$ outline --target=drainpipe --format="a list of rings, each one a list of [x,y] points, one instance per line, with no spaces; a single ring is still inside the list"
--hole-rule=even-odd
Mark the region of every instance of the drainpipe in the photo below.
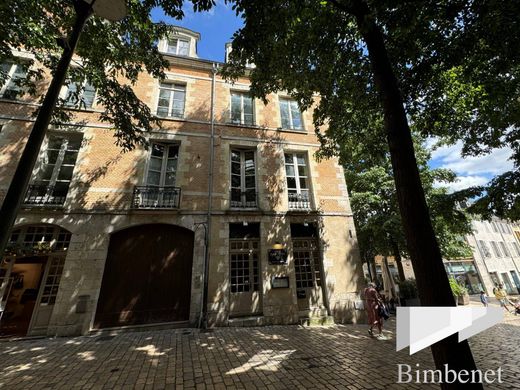
[[[208,178],[208,200],[207,223],[207,236],[205,244],[204,270],[203,276],[204,280],[203,285],[203,294],[201,315],[202,321],[202,328],[206,329],[208,325],[207,321],[208,289],[208,279],[210,254],[209,250],[211,243],[211,223],[212,205],[213,183],[214,152],[215,138],[215,130],[214,126],[215,118],[215,92],[216,76],[218,69],[218,64],[213,62],[212,73],[211,98],[210,107],[210,113],[211,117],[210,122],[211,135],[210,142],[210,156]]]

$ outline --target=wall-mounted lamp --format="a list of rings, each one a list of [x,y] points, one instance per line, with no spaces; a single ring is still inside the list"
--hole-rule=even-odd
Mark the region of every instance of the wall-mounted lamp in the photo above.
[[[248,222],[247,221],[243,221],[243,226],[248,226]]]
[[[308,227],[309,225],[307,221],[304,221],[303,224],[303,226]]]
[[[277,241],[278,242],[274,242],[276,243],[272,245],[271,249],[276,250],[280,250],[284,249],[284,247],[281,243]]]

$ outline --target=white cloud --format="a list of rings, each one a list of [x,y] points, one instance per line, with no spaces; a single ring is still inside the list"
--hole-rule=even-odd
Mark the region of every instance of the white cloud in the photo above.
[[[432,160],[437,160],[442,167],[450,169],[454,171],[458,174],[466,174],[470,175],[479,174],[485,174],[496,175],[504,172],[513,169],[513,163],[509,158],[512,153],[511,148],[507,147],[493,150],[490,154],[476,157],[472,156],[461,158],[462,142],[459,141],[456,145],[444,146],[437,149],[432,153]]]
[[[470,187],[474,186],[478,186],[486,184],[490,180],[484,176],[458,176],[456,182],[448,184],[442,183],[440,186],[448,187],[450,191],[458,191]]]
[[[460,141],[453,145],[440,147],[432,152],[432,166],[450,169],[457,174],[459,180],[447,186],[452,190],[455,191],[472,186],[481,185],[485,184],[495,176],[509,170],[513,169],[514,163],[509,159],[512,153],[511,148],[507,147],[496,149],[486,155],[475,157],[472,156],[463,158],[461,155],[462,146],[462,142]],[[435,144],[435,140],[428,140],[426,145],[431,147]]]

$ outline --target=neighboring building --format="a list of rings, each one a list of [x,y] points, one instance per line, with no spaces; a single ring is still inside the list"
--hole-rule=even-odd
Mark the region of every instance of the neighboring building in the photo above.
[[[483,286],[474,262],[472,258],[467,259],[443,260],[445,269],[448,275],[453,277],[461,284],[465,286],[470,294],[479,294]],[[383,256],[379,255],[375,257],[375,280],[380,286],[384,286],[383,279]],[[395,283],[399,283],[399,275],[397,265],[393,256],[388,256],[387,258],[390,273]],[[402,262],[405,279],[415,279],[415,276],[411,260],[403,258]],[[363,267],[365,277],[368,281],[370,277],[367,264],[364,262]]]
[[[473,234],[466,237],[467,240],[472,249],[476,267],[482,281],[488,294],[491,294],[495,284],[502,283],[509,294],[520,294],[520,244],[515,235],[514,230],[514,225],[509,222],[495,218],[490,221],[486,221],[472,220]]]
[[[374,257],[375,271],[375,276],[374,280],[378,283],[382,285],[383,281],[383,268],[384,264],[383,260],[383,256],[378,255]],[[395,282],[398,283],[399,281],[399,276],[398,267],[396,262],[393,256],[387,256],[387,260],[390,274]],[[411,260],[403,258],[402,263],[405,279],[415,279],[412,265]],[[369,272],[367,263],[363,263],[363,267],[365,278],[370,281],[370,275],[374,273],[372,269],[370,274]]]
[[[0,274],[5,280],[2,301],[2,332],[32,335],[83,335],[94,329],[170,322],[185,326],[199,323],[203,311],[205,244],[207,238],[209,264],[207,317],[210,325],[224,326],[236,323],[279,324],[298,323],[303,316],[332,314],[338,321],[358,321],[363,312],[353,309],[364,284],[356,237],[343,171],[336,158],[317,162],[313,154],[320,148],[312,124],[312,112],[301,112],[287,93],[271,94],[267,106],[249,96],[249,79],[243,78],[231,85],[214,72],[219,64],[197,58],[199,34],[179,27],[176,34],[158,43],[170,65],[164,81],[142,73],[134,91],[164,122],[149,136],[150,146],[122,154],[109,127],[98,119],[102,108],[96,103],[96,91],[86,82],[82,97],[85,104],[80,110],[72,96],[69,103],[77,118],[65,129],[49,128],[22,210],[17,218]],[[5,194],[33,122],[30,115],[38,105],[9,81],[0,92],[0,201]],[[268,262],[271,247],[287,249],[287,264],[276,264],[277,257]],[[3,64],[12,79],[24,76],[26,69],[20,65]],[[66,99],[80,86],[72,85],[62,93]]]
[[[516,222],[512,223],[511,227],[513,231],[513,233],[518,244],[519,243],[520,245],[520,224],[519,222]]]
[[[459,284],[463,285],[467,289],[469,294],[479,294],[484,288],[481,277],[479,275],[479,271],[473,258],[464,258],[466,259],[444,260],[444,264],[447,274],[457,280]]]

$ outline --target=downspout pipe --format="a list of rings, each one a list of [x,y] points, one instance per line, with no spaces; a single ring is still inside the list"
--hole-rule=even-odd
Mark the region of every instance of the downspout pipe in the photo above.
[[[214,150],[215,142],[215,95],[216,75],[218,71],[218,63],[213,63],[212,71],[211,88],[210,115],[210,129],[211,133],[210,142],[210,156],[208,178],[208,200],[207,223],[207,234],[205,243],[204,271],[203,276],[204,280],[203,285],[202,316],[202,328],[206,329],[208,326],[208,286],[210,253],[209,249],[211,245],[211,228],[213,185],[213,176],[215,152]]]

